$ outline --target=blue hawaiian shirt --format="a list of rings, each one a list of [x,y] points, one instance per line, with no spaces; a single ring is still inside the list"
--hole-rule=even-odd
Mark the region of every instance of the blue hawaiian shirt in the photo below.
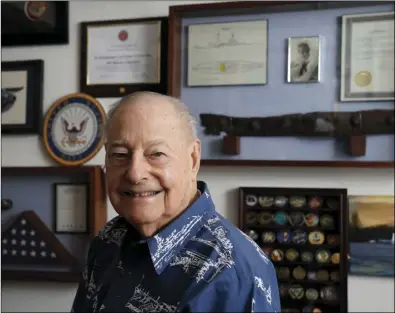
[[[198,186],[201,196],[179,217],[154,236],[143,241],[123,217],[118,216],[108,222],[91,243],[86,267],[83,274],[83,279],[79,285],[72,308],[72,312],[280,312],[280,303],[277,280],[273,264],[256,244],[251,239],[223,217],[217,213],[206,184],[199,181]]]

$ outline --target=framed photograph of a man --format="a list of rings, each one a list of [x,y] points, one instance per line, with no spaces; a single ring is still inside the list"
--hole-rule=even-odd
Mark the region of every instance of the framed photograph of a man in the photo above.
[[[316,83],[320,82],[321,41],[320,36],[309,36],[307,37],[294,37],[288,38],[288,53],[287,76],[287,83]]]

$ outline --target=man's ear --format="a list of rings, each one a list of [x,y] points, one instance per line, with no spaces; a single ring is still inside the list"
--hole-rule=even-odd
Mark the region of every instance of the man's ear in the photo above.
[[[190,154],[191,160],[191,169],[195,179],[196,179],[200,168],[201,150],[201,143],[199,139],[197,139],[192,143],[191,148],[191,156]]]

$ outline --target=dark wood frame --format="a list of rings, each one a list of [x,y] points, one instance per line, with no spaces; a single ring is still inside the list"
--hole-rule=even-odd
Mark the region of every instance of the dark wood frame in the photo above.
[[[89,219],[90,215],[89,209],[88,211],[90,201],[89,184],[83,183],[55,183],[54,185],[53,183],[54,197],[54,216],[53,225],[54,233],[63,234],[80,234],[89,233]],[[86,221],[85,230],[83,231],[64,231],[58,230],[57,219],[58,212],[57,211],[58,190],[59,189],[57,188],[62,186],[83,186],[85,187],[86,195],[87,196],[85,205],[86,205],[85,211],[86,217]]]
[[[1,134],[39,134],[41,131],[41,126],[43,115],[43,90],[44,68],[44,60],[26,60],[24,61],[9,61],[2,62],[2,72],[23,71],[27,71],[27,82],[26,86],[27,90],[26,103],[26,124],[13,124],[11,125],[5,124],[1,126]]]
[[[340,197],[339,227],[341,232],[340,251],[341,254],[339,267],[340,269],[340,280],[339,301],[340,308],[339,312],[348,312],[348,278],[349,264],[348,259],[349,251],[348,228],[348,193],[347,189],[329,188],[294,188],[272,187],[239,187],[238,191],[239,195],[239,217],[238,226],[243,232],[247,231],[248,227],[246,223],[246,217],[247,209],[245,209],[244,200],[244,196],[249,193],[262,194],[269,196],[278,196],[282,195],[289,196],[306,196],[335,197]],[[297,211],[312,212],[312,209],[306,208],[299,209],[285,208],[286,209],[280,208],[276,209],[270,208],[271,212],[284,210],[288,212]],[[265,228],[263,225],[261,229]],[[260,211],[263,212],[264,208]],[[272,231],[274,228],[270,228]]]
[[[181,47],[182,23],[182,19],[190,17],[196,17],[244,15],[263,13],[293,11],[320,10],[335,8],[360,7],[363,6],[376,6],[382,4],[388,4],[388,2],[382,1],[375,2],[371,1],[345,1],[343,2],[331,1],[307,2],[305,1],[242,1],[238,2],[226,2],[203,4],[199,4],[172,6],[169,9],[169,28],[168,51],[168,85],[167,94],[179,98],[182,84],[181,63],[183,55]],[[233,160],[210,159],[201,161],[202,166],[274,166],[297,167],[329,167],[352,168],[394,168],[395,161],[305,161],[289,160],[285,161],[281,160]]]
[[[3,34],[3,32],[1,36],[2,40],[2,46],[6,47],[27,46],[58,45],[65,44],[69,44],[69,5],[68,1],[57,1],[53,4],[56,6],[56,25],[53,33],[42,33],[32,34],[28,33],[12,34]],[[2,2],[2,14],[5,13],[3,6],[7,6],[7,3]]]
[[[150,18],[127,19],[104,21],[96,21],[82,22],[80,26],[80,77],[80,91],[91,95],[95,97],[121,97],[133,92],[140,91],[150,91],[162,93],[166,93],[167,87],[167,67],[168,21],[168,17],[154,17]],[[92,85],[87,85],[87,79],[88,75],[87,70],[87,43],[88,39],[87,35],[89,26],[108,26],[120,24],[140,24],[146,22],[161,22],[161,45],[160,49],[161,53],[160,66],[160,84],[114,84]]]
[[[69,175],[73,173],[84,173],[88,174],[89,186],[89,205],[88,209],[89,237],[93,239],[107,222],[107,203],[106,190],[103,170],[101,166],[75,166],[71,167],[63,166],[52,166],[50,167],[2,167],[2,175],[15,176],[27,175],[36,176],[53,176]],[[82,269],[80,267],[74,271],[68,272],[53,272],[28,270],[24,271],[8,271],[2,270],[2,276],[4,280],[42,280],[70,282],[80,282]]]

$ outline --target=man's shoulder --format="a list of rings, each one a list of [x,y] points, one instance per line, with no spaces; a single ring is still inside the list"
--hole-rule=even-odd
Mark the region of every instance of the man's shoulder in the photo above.
[[[128,229],[127,224],[124,218],[120,216],[116,216],[110,220],[103,226],[95,237],[96,242],[97,241],[102,241],[108,243],[114,243],[118,245],[120,245]]]
[[[214,216],[210,217],[201,230],[192,241],[196,241],[202,243],[206,242],[211,249],[202,248],[201,250],[211,254],[212,258],[217,258],[226,263],[228,270],[225,272],[234,271],[241,275],[247,275],[249,278],[259,267],[259,272],[262,272],[266,267],[271,270],[273,269],[273,265],[268,257],[262,250],[253,240],[220,214],[216,213]]]

